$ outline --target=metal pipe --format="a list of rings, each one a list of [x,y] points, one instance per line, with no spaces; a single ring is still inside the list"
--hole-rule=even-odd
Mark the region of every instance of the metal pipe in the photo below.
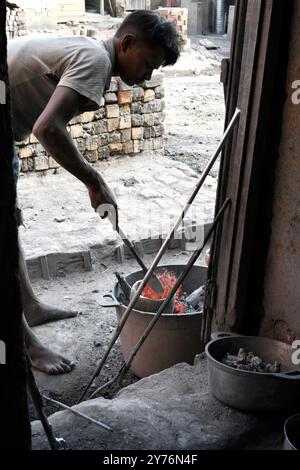
[[[148,336],[154,327],[163,312],[175,294],[177,290],[185,279],[202,251],[219,222],[230,202],[228,197],[223,204],[214,220],[214,221],[203,242],[201,247],[194,252],[185,268],[176,280],[176,282],[170,291],[168,295],[146,328],[141,338],[131,352],[129,357],[125,363],[122,366],[116,376],[107,383],[95,390],[90,397],[90,399],[92,398],[101,391],[111,385],[119,379],[119,383],[120,385],[125,374],[129,368],[134,358]]]
[[[63,403],[53,399],[44,395],[41,396],[46,400],[59,406],[89,421],[94,424],[103,428],[109,431],[113,431],[112,428],[105,424],[95,419],[90,417],[87,415],[64,404]]]
[[[191,205],[198,193],[211,169],[224,146],[228,137],[231,135],[236,124],[239,120],[240,114],[240,109],[237,108],[230,122],[227,127],[219,144],[214,154],[208,163],[198,182],[195,186],[186,204],[182,210],[179,216],[169,234],[165,240],[143,279],[122,317],[116,329],[105,353],[88,384],[81,395],[77,403],[81,401],[97,375],[99,375],[112,348],[119,336],[127,319],[130,314],[148,281],[152,275],[164,253],[169,243],[175,232],[182,222]]]

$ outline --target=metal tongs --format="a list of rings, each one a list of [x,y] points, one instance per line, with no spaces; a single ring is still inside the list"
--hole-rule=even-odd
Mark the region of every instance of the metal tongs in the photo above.
[[[116,220],[112,213],[111,207],[106,204],[98,206],[96,210],[100,217],[103,217],[106,212],[107,214],[107,218],[111,223],[114,230],[117,231],[123,242],[129,249],[142,269],[145,275],[148,271],[148,269],[144,262],[135,249],[133,245],[123,232],[120,227],[116,225]],[[161,283],[155,274],[153,273],[149,279],[148,283],[155,292],[159,293],[163,293],[164,290]]]

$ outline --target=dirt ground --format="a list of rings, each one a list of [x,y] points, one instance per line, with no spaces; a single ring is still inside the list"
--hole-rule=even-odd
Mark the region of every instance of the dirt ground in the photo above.
[[[44,301],[67,308],[77,309],[80,313],[76,318],[36,327],[34,331],[43,342],[74,360],[77,365],[71,374],[53,377],[37,372],[36,376],[38,384],[42,393],[71,405],[75,403],[94,370],[108,344],[116,324],[116,316],[114,308],[100,309],[95,296],[111,291],[115,282],[114,270],[127,273],[137,270],[136,263],[129,259],[123,267],[110,258],[101,262],[94,260],[92,272],[75,273],[54,279],[34,281],[33,286],[39,297]],[[166,115],[165,125],[166,135],[165,154],[167,158],[184,162],[200,174],[216,147],[222,134],[224,113],[224,103],[223,88],[219,81],[220,63],[228,44],[224,37],[219,50],[208,53],[198,46],[199,37],[194,37],[192,44],[192,49],[184,53],[176,66],[165,69]],[[96,380],[91,390],[113,377],[123,362],[119,342],[112,352],[100,378]],[[164,259],[165,263],[186,263],[189,253],[172,251]],[[124,385],[134,382],[138,379],[130,372],[124,381]],[[56,406],[47,403],[46,407],[47,415],[58,410]],[[210,173],[213,178],[217,177],[217,163]],[[36,416],[31,405],[31,418]],[[149,263],[153,256],[145,259]],[[103,396],[111,397],[110,393]]]
[[[192,36],[191,50],[183,51],[177,65],[165,68],[165,91],[166,111],[165,129],[166,133],[165,146],[165,154],[168,158],[186,163],[198,173],[202,172],[217,146],[223,131],[225,110],[223,86],[220,82],[220,69],[221,59],[229,54],[229,43],[225,37],[215,37],[211,38],[218,48],[210,51],[199,45],[202,36]],[[209,174],[216,178],[218,174],[218,161]]]

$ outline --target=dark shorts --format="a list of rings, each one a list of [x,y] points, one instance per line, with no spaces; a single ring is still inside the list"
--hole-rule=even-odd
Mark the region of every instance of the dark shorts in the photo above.
[[[16,188],[20,172],[20,162],[15,149],[14,148],[13,161],[12,159],[13,172],[16,184]],[[23,218],[21,206],[17,195],[16,200],[16,216],[18,228],[20,225],[24,225],[23,220]]]

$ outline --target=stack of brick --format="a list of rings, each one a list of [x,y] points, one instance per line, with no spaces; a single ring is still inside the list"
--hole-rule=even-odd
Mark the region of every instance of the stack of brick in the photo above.
[[[21,9],[16,9],[10,10],[8,7],[7,11],[6,22],[6,29],[7,39],[11,39],[15,37],[27,35],[26,19],[25,12]]]
[[[167,7],[169,8],[160,8],[157,10],[160,15],[165,17],[168,21],[173,21],[176,25],[180,35],[181,39],[183,45],[187,43],[187,29],[188,13],[188,9],[186,8],[179,8],[175,7],[173,8]]]
[[[132,155],[140,153],[142,150],[159,152],[163,151],[164,145],[163,135],[164,105],[163,74],[155,74],[150,81],[144,82],[142,86],[129,87],[119,80],[113,78],[109,89],[105,95],[101,106],[98,110],[91,112],[86,112],[71,121],[68,129],[78,148],[87,161],[93,163],[99,160],[104,160],[113,155]],[[53,158],[47,155],[45,151],[34,136],[30,135],[26,141],[17,144],[18,154],[22,161],[21,172],[37,172],[55,168],[59,166]]]

